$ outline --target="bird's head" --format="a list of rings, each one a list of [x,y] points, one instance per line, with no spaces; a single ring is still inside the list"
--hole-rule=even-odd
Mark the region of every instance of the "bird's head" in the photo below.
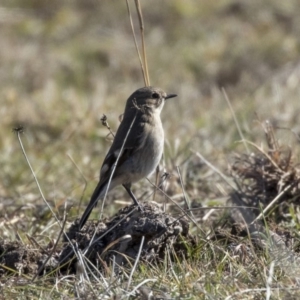
[[[166,100],[178,96],[175,94],[168,94],[161,89],[160,88],[152,87],[144,87],[137,90],[128,98],[125,111],[129,109],[134,108],[141,110],[144,113],[150,113],[148,114],[156,113],[160,113],[163,107]]]

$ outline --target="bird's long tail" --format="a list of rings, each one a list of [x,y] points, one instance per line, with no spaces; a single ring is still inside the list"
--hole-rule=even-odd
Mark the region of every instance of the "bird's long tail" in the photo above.
[[[90,201],[81,218],[79,224],[79,229],[80,229],[84,226],[90,215],[93,209],[97,204],[98,200],[101,198],[103,191],[105,191],[106,186],[106,182],[99,182],[96,187],[91,197]]]

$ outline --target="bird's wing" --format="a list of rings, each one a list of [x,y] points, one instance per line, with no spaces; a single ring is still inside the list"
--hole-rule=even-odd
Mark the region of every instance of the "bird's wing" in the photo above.
[[[142,145],[143,140],[142,139],[145,123],[140,122],[136,122],[133,115],[128,117],[125,116],[120,125],[115,136],[113,143],[110,149],[105,158],[102,166],[100,172],[100,182],[105,182],[109,178],[114,167],[116,168],[120,166],[132,156],[136,150],[138,150]],[[117,166],[115,164],[118,158]],[[135,121],[133,124],[133,119]]]

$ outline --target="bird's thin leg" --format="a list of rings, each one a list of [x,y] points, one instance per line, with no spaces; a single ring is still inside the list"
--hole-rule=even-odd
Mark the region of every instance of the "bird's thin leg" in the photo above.
[[[123,184],[123,186],[126,190],[130,196],[136,206],[138,206],[141,211],[142,211],[141,205],[139,203],[135,196],[131,190],[130,185]]]

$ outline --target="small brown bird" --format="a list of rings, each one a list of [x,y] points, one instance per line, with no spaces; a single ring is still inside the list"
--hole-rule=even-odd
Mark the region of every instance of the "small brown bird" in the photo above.
[[[100,179],[92,195],[89,203],[81,218],[79,225],[80,230],[84,226],[92,210],[96,205],[99,199],[103,199],[106,193],[118,185],[122,185],[126,190],[136,205],[140,205],[131,190],[131,184],[150,175],[156,168],[162,156],[164,140],[164,132],[160,116],[161,112],[166,100],[178,96],[174,94],[167,94],[159,88],[151,87],[145,87],[139,89],[132,94],[127,101],[125,108],[123,119],[118,129],[111,147],[106,156],[100,171]]]

